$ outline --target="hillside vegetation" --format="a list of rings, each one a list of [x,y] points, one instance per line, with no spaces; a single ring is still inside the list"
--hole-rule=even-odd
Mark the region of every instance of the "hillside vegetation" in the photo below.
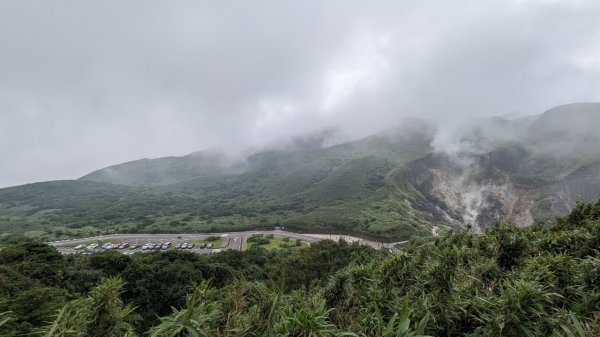
[[[495,118],[473,120],[456,129],[420,121],[407,121],[403,126],[359,140],[326,147],[320,138],[299,141],[287,147],[254,154],[241,163],[212,152],[199,152],[187,156],[140,160],[99,170],[76,181],[57,181],[0,189],[0,240],[18,232],[42,240],[117,232],[214,232],[283,226],[293,231],[341,233],[389,241],[397,241],[430,234],[433,226],[444,228],[472,226],[480,231],[500,220],[526,227],[537,222],[550,222],[556,215],[565,214],[579,200],[593,201],[600,196],[600,138],[596,130],[600,129],[600,104],[584,103],[557,107],[541,115],[515,120]]]
[[[359,234],[376,237],[404,238],[429,232],[428,223],[417,211],[409,217],[408,207],[401,197],[408,193],[397,186],[388,178],[398,166],[427,154],[430,145],[421,137],[406,138],[397,134],[396,139],[380,136],[324,149],[307,145],[292,151],[276,151],[258,154],[249,159],[247,172],[236,175],[198,177],[181,183],[157,186],[134,186],[92,181],[87,178],[77,181],[63,181],[33,184],[0,190],[0,226],[8,231],[26,232],[30,236],[46,239],[68,235],[87,235],[119,231],[174,232],[240,230],[261,227],[285,226],[289,229],[304,231],[328,231]]]
[[[257,247],[243,252],[229,251],[209,256],[177,251],[126,256],[111,252],[88,256],[61,256],[54,248],[28,240],[15,241],[0,251],[0,335],[8,337],[39,332],[40,336],[360,336],[565,336],[590,337],[600,335],[600,201],[594,204],[580,203],[569,215],[558,219],[549,227],[536,226],[527,228],[496,224],[483,235],[461,230],[450,232],[438,238],[414,240],[400,247],[400,253],[394,254],[358,245],[325,241],[293,250],[268,251]]]

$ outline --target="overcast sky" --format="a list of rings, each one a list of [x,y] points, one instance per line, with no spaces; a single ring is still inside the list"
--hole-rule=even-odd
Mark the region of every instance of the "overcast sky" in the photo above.
[[[391,1],[258,1],[60,1],[1,0],[0,11],[0,187],[45,180],[76,178],[100,167],[140,158],[178,155],[209,148],[220,148],[235,154],[327,128],[337,128],[343,137],[358,138],[398,122],[405,116],[426,116],[443,120],[458,116],[514,115],[540,113],[553,106],[571,102],[600,100],[600,0]]]

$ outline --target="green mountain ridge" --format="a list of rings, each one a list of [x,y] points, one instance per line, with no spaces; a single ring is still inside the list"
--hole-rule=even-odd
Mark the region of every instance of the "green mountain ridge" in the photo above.
[[[326,147],[309,142],[284,149],[276,149],[251,155],[245,162],[231,160],[217,153],[201,152],[186,156],[139,160],[98,170],[75,181],[48,182],[0,189],[0,226],[5,236],[18,232],[45,238],[130,231],[163,232],[224,231],[279,226],[298,231],[347,233],[389,241],[405,239],[413,235],[428,235],[434,226],[448,227],[472,225],[482,230],[499,220],[526,226],[538,221],[545,221],[572,208],[578,199],[593,200],[600,196],[600,142],[594,131],[600,127],[600,104],[585,103],[558,107],[538,116],[515,120],[498,118],[480,119],[462,128],[445,142],[439,142],[437,128],[429,122],[413,120],[398,128],[354,141]],[[449,152],[436,148],[436,144],[451,147],[460,151]]]
[[[104,168],[93,172],[79,179],[82,180],[106,182],[116,184],[138,186],[145,186],[166,185],[203,176],[221,176],[239,173],[244,170],[243,163],[234,161],[216,152],[203,151],[201,152],[195,152],[185,156],[179,157],[168,157],[153,159],[146,158]]]

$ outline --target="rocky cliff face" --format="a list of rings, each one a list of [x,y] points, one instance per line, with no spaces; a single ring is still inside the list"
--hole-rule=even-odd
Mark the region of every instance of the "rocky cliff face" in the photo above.
[[[433,222],[444,222],[462,226],[470,224],[481,230],[497,221],[505,221],[524,226],[552,219],[555,215],[567,213],[578,200],[595,201],[600,195],[600,138],[597,131],[600,127],[600,103],[580,103],[556,107],[541,115],[510,121],[497,118],[477,120],[458,129],[438,133],[433,141],[434,149],[432,154],[409,165],[409,181],[420,194],[418,203]]]
[[[539,203],[540,207],[550,213],[561,214],[566,213],[573,208],[578,200],[592,201],[597,199],[600,191],[600,162],[595,162],[584,166],[577,169],[560,181],[547,188],[547,192],[540,198]]]
[[[424,158],[415,168],[415,174],[411,180],[414,185],[431,204],[437,205],[430,214],[436,221],[446,221],[458,225],[472,225],[476,228],[484,228],[500,220],[508,221],[522,226],[531,225],[534,221],[531,211],[538,194],[531,186],[518,181],[502,170],[495,166],[488,155],[480,156],[471,156],[453,157],[439,154]]]
[[[432,222],[444,222],[459,226],[471,225],[477,229],[482,230],[498,221],[502,221],[524,226],[531,225],[537,221],[551,220],[555,215],[567,213],[579,200],[596,201],[600,194],[600,161],[580,167],[564,177],[560,176],[554,181],[549,181],[513,170],[516,166],[525,167],[530,170],[531,163],[519,162],[502,162],[497,156],[497,152],[483,155],[475,156],[452,157],[442,154],[434,154],[413,163],[410,168],[409,181],[421,195],[418,207],[427,214]]]

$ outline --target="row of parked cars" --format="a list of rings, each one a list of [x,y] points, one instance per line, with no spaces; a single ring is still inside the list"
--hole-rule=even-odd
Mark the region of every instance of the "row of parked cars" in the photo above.
[[[134,244],[131,245],[127,243],[114,244],[109,242],[100,245],[95,243],[88,245],[81,244],[75,247],[74,248],[76,252],[82,254],[87,255],[91,254],[99,249],[101,251],[105,251],[114,249],[117,250],[123,250],[129,248],[130,250],[134,250],[140,248],[140,245]]]
[[[147,243],[143,245],[135,244],[123,243],[115,244],[108,242],[101,245],[95,243],[88,245],[81,244],[73,248],[82,254],[90,254],[100,248],[101,251],[112,250],[110,249],[122,250],[126,249],[133,250],[141,249],[142,250],[166,250],[172,247],[172,242],[158,243]],[[193,243],[178,243],[173,247],[178,250],[183,249],[193,249],[196,245]],[[210,249],[214,248],[212,243],[204,244],[204,243],[199,246],[202,250],[206,248]]]
[[[195,247],[195,244],[193,243],[179,243],[175,245],[175,249],[191,249]]]
[[[149,243],[145,244],[140,248],[143,250],[166,250],[170,248],[172,244],[171,242],[166,242],[164,243]]]
[[[134,250],[140,248],[140,245],[134,244],[131,245],[128,243],[113,244],[113,243],[109,242],[105,243],[100,246],[96,243],[88,245],[81,244],[73,248],[77,251],[88,251],[90,252],[96,250],[99,246],[102,251],[114,249],[118,249],[121,250],[129,248],[130,250]]]

